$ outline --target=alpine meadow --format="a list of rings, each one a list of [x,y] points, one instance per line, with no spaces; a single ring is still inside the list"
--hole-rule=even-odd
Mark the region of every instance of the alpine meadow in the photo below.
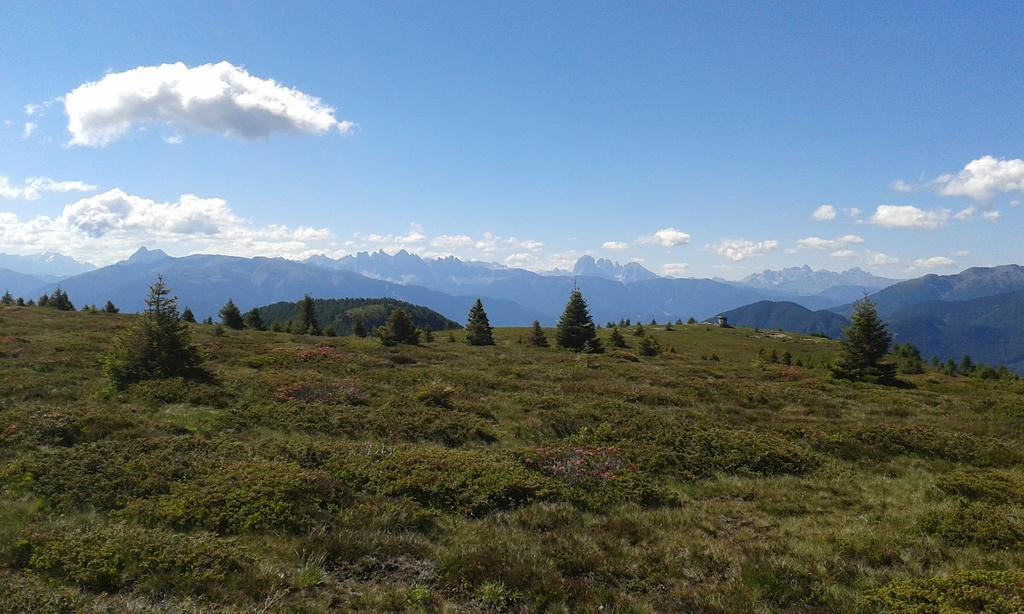
[[[1024,614],[1024,150],[1023,10],[1014,2],[703,3],[515,2],[134,2],[9,3],[0,10],[0,614],[288,614],[351,613]]]

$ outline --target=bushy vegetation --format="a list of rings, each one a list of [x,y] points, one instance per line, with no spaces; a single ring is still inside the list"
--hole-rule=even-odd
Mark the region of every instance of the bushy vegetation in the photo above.
[[[408,314],[417,328],[428,328],[435,331],[461,327],[458,324],[427,308],[402,301],[384,298],[374,299],[312,299],[313,317],[322,329],[332,328],[339,336],[355,335],[362,337],[384,325],[393,311],[400,308]],[[290,327],[294,333],[299,331],[300,309],[306,309],[296,302],[281,302],[256,309],[267,328],[275,326],[283,330]],[[309,319],[307,313],[300,317]]]
[[[592,332],[610,352],[591,354],[540,346],[534,329],[493,329],[494,348],[468,348],[462,330],[433,343],[384,345],[375,337],[294,335],[175,322],[202,357],[208,378],[153,373],[115,388],[97,366],[113,337],[136,329],[146,317],[19,307],[16,302],[0,312],[0,611],[542,611],[847,612],[1018,612],[1024,599],[1024,448],[1020,436],[1024,382],[947,374],[945,367],[899,368],[899,388],[835,379],[830,368],[842,354],[838,341],[704,326],[645,326],[641,337],[631,337],[635,321]],[[912,350],[898,349],[884,361],[915,361]],[[647,342],[661,351],[640,357]],[[312,301],[321,325],[331,323]]]

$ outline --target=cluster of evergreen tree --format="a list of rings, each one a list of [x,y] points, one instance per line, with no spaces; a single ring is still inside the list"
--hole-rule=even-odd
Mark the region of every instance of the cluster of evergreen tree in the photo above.
[[[52,293],[40,296],[38,300],[30,299],[26,301],[23,297],[14,297],[8,289],[0,297],[0,305],[7,306],[32,307],[37,306],[51,308],[63,311],[75,311],[75,307],[67,293],[58,286]],[[109,299],[101,309],[95,305],[84,305],[80,311],[92,313],[105,313],[116,314],[120,311]]]

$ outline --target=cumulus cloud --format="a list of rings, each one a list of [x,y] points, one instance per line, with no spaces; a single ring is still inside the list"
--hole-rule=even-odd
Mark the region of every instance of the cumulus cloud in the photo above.
[[[820,205],[812,214],[812,218],[816,221],[833,221],[837,216],[835,207],[831,205]]]
[[[135,128],[156,125],[169,127],[177,134],[207,132],[247,139],[263,138],[277,132],[323,134],[332,131],[349,133],[355,124],[335,118],[334,109],[314,97],[271,80],[253,76],[244,69],[226,62],[190,67],[179,63],[140,67],[122,72],[108,74],[98,81],[83,84],[63,96],[72,145],[99,147],[110,144]]]
[[[472,238],[466,235],[439,235],[430,242],[431,247],[450,252],[473,245],[474,242]]]
[[[955,263],[952,259],[942,256],[935,256],[933,257],[914,260],[913,266],[908,270],[923,269],[938,269],[954,267]]]
[[[870,252],[866,254],[866,262],[871,265],[882,266],[897,264],[900,262],[899,258],[880,252]]]
[[[798,240],[797,243],[802,249],[817,250],[830,250],[839,249],[851,245],[864,243],[864,239],[857,235],[850,234],[834,239],[826,239],[818,237],[810,237]]]
[[[249,256],[256,255],[299,257],[310,254],[312,249],[329,242],[330,236],[328,230],[304,227],[290,228],[279,225],[256,227],[233,213],[223,199],[183,195],[176,202],[162,203],[115,189],[68,204],[57,217],[39,216],[23,221],[11,213],[0,213],[0,243],[13,253],[25,254],[55,251],[100,264],[106,264],[125,257],[141,245],[160,247],[179,254],[202,252]]]
[[[638,239],[639,243],[645,245],[659,245],[665,247],[673,247],[688,244],[691,240],[691,236],[684,232],[678,230],[673,227],[661,229],[650,235]]]
[[[11,200],[39,200],[44,193],[93,192],[97,187],[80,181],[57,181],[47,177],[33,177],[26,179],[23,185],[19,187],[11,184],[9,178],[5,176],[0,176],[0,198]]]
[[[733,240],[721,240],[718,244],[706,246],[712,251],[732,261],[741,261],[753,257],[770,253],[776,251],[778,247],[778,241],[772,240],[768,240],[756,242],[742,239],[737,239]]]
[[[610,241],[606,242],[602,243],[602,249],[608,251],[625,251],[630,247],[626,242]]]
[[[890,184],[890,188],[894,191],[902,193],[908,193],[916,191],[918,189],[916,185],[910,183],[903,180],[895,180]]]
[[[831,256],[835,258],[846,259],[854,258],[858,255],[856,251],[847,249],[838,250],[831,253]]]
[[[524,250],[527,252],[538,252],[543,250],[544,246],[543,242],[535,240],[520,240],[513,237],[504,240],[504,243],[510,248],[518,250]]]
[[[1024,159],[998,159],[989,155],[971,161],[956,175],[949,174],[938,177],[930,183],[941,194],[947,196],[965,196],[979,202],[988,203],[997,193],[1024,192]]]
[[[948,218],[948,214],[945,210],[931,211],[926,211],[911,205],[879,205],[871,218],[871,223],[880,226],[894,228],[934,229],[944,225]]]
[[[662,265],[661,271],[664,276],[673,277],[684,277],[689,268],[689,264],[685,263],[667,263]]]
[[[23,127],[22,136],[23,139],[27,139],[31,138],[37,127],[37,124],[33,122],[26,122]]]

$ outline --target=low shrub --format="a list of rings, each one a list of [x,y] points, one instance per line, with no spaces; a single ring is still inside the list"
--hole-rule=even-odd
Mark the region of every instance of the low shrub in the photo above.
[[[1024,461],[1024,454],[1019,447],[1000,439],[979,437],[962,432],[937,430],[928,426],[879,424],[819,435],[812,442],[816,449],[848,460],[888,458],[900,455],[915,455],[958,462],[967,462],[980,466],[1010,466]]]
[[[457,391],[455,387],[439,381],[433,381],[421,387],[416,393],[417,400],[424,404],[429,406],[449,409],[454,407],[454,398]]]
[[[360,405],[365,404],[366,400],[360,388],[352,382],[304,382],[302,383],[289,384],[278,387],[273,394],[275,400],[285,403],[289,402],[306,403],[345,403],[353,405]]]
[[[0,612],[41,612],[67,614],[86,610],[86,598],[80,591],[61,585],[52,579],[43,577],[30,573],[23,573],[7,571],[0,571],[0,584],[3,588],[0,592]]]
[[[881,612],[945,613],[964,612],[1011,613],[1024,611],[1024,571],[963,571],[931,578],[896,581],[867,595],[863,602],[864,611]]]
[[[1014,474],[992,471],[970,471],[958,470],[937,478],[936,485],[943,493],[973,501],[986,501],[994,503],[1009,503],[1024,504],[1024,480]]]
[[[158,593],[195,594],[221,593],[239,585],[247,579],[250,562],[233,542],[219,539],[211,535],[179,535],[160,530],[134,527],[124,524],[78,523],[58,522],[36,526],[25,531],[18,543],[19,567],[47,574],[88,590],[98,592],[110,592],[128,588],[137,588]]]
[[[948,543],[956,545],[969,545],[974,544],[995,549],[1017,549],[1024,548],[1024,509],[1016,505],[998,505],[987,503],[975,503],[953,502],[923,515],[920,521],[921,528],[927,532],[936,535]]]
[[[347,495],[341,484],[324,472],[302,468],[291,462],[248,460],[210,467],[210,472],[190,480],[175,483],[168,494],[132,505],[128,511],[146,519],[179,528],[201,528],[225,534],[234,534],[265,530],[297,531],[306,529],[340,507]]]

